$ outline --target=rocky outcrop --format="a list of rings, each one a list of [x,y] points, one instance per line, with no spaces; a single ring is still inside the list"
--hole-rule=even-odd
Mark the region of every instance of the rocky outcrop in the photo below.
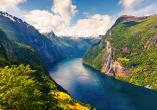
[[[112,48],[110,42],[106,40],[106,47],[105,60],[106,58],[105,64],[105,68],[106,74],[111,74],[112,66],[113,66],[112,53]]]
[[[104,71],[107,75],[112,76],[116,76],[114,77],[119,76],[125,76],[127,73],[127,69],[122,66],[119,62],[113,60],[112,55],[113,57],[113,50],[109,41],[108,40],[104,40],[106,41],[106,46],[105,59],[104,63],[105,62],[103,69],[104,67],[105,71]]]
[[[145,48],[150,48],[156,45],[157,43],[157,38],[154,38],[154,39],[147,41],[145,45]]]
[[[112,68],[115,74],[113,74],[117,77],[118,76],[126,76],[128,71],[127,68],[123,67],[119,62],[115,61],[116,62],[113,62]]]
[[[105,45],[106,45],[105,50],[104,57],[105,61],[104,62],[104,66],[102,67],[102,71],[106,73],[107,75],[112,76],[116,76],[114,77],[119,76],[123,76],[127,74],[127,69],[122,66],[119,62],[113,60],[113,49],[111,45],[110,40],[109,42],[105,36],[104,36],[99,45],[99,47]],[[108,32],[109,37],[110,36],[112,36],[112,32],[110,29]],[[124,51],[128,51],[128,48],[127,47],[122,50]],[[124,20],[124,19],[122,16],[123,20]]]

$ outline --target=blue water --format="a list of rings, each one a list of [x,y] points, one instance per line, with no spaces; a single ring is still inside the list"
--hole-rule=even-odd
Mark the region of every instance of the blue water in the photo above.
[[[119,81],[113,78],[109,77],[90,68],[82,65],[82,59],[80,58],[76,58],[78,59],[67,60],[59,63],[51,68],[49,72],[52,78],[65,89],[76,99],[82,102],[91,104],[94,107],[98,109],[96,110],[157,110],[157,92],[153,91],[127,83]]]

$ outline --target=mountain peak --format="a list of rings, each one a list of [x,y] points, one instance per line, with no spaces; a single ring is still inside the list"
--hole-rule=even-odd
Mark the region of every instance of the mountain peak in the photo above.
[[[14,22],[16,21],[14,16],[11,15],[6,12],[4,12],[0,11],[0,16],[2,16],[8,18]]]
[[[126,21],[141,21],[146,19],[150,16],[139,17],[133,16],[124,15],[120,17],[119,17],[116,22],[118,23]]]
[[[19,24],[23,23],[24,24],[28,26],[26,27],[33,27],[21,19],[18,18],[14,16],[9,14],[9,13],[1,11],[0,12],[0,17],[3,17],[8,19],[15,23],[19,23]]]
[[[56,36],[54,32],[52,31],[48,33],[44,33],[44,35],[49,36]]]

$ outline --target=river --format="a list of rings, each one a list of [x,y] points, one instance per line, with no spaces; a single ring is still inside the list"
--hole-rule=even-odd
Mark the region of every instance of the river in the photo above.
[[[153,91],[127,83],[123,82],[107,76],[96,71],[88,67],[86,67],[82,64],[82,60],[81,58],[77,58],[75,59],[67,60],[59,63],[51,68],[49,72],[51,76],[59,84],[71,94],[75,99],[85,103],[89,103],[90,104],[98,110],[157,110],[157,92]]]

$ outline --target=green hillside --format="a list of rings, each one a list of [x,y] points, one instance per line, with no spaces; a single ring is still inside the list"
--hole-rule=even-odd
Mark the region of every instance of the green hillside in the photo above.
[[[68,93],[51,79],[38,57],[38,56],[34,50],[30,47],[23,44],[18,43],[8,40],[7,36],[1,29],[0,32],[0,109],[5,110],[64,110],[70,110],[68,109],[77,110],[89,110],[90,107],[86,107],[86,105],[82,104],[81,104],[73,99]]]
[[[91,66],[106,73],[108,69],[109,71],[109,75],[112,75],[119,79],[127,81],[137,85],[144,86],[148,88],[157,89],[157,16],[153,15],[155,16],[143,17],[124,16],[118,19],[113,27],[109,30],[100,43],[92,47],[86,55],[85,54],[84,60],[84,64],[90,65]],[[109,55],[108,50],[110,47],[112,51],[111,53],[112,59],[108,61]],[[112,69],[110,71],[107,66],[107,64],[108,62],[109,64]],[[107,42],[109,42],[111,47],[107,46]]]

